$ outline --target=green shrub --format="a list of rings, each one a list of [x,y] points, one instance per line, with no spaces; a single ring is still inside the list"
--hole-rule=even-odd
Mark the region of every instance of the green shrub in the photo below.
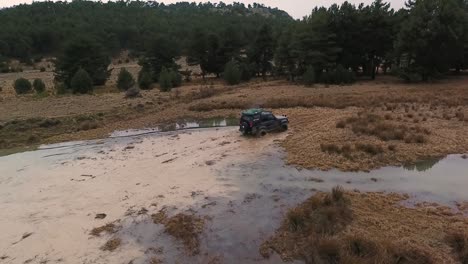
[[[239,84],[241,80],[242,74],[238,66],[234,61],[230,61],[225,65],[225,69],[223,73],[223,77],[226,82],[230,85],[235,85]]]
[[[254,72],[252,65],[251,65],[247,63],[241,63],[239,66],[239,68],[241,72],[241,80],[245,82],[249,81],[252,77],[254,75],[253,70]]]
[[[182,85],[182,76],[179,72],[174,70],[170,70],[170,74],[171,78],[172,87],[178,87]]]
[[[320,82],[323,83],[327,84],[331,83],[331,80],[330,75],[332,75],[328,72],[322,72],[320,76]]]
[[[153,81],[152,82],[151,74],[147,71],[143,69],[139,72],[138,79],[138,84],[141,90],[148,90],[152,89],[152,85]]]
[[[55,91],[57,95],[62,95],[68,93],[69,91],[68,87],[63,83],[57,82],[56,82],[54,86]]]
[[[323,83],[328,84],[350,84],[355,82],[356,78],[354,72],[350,71],[342,66],[338,65],[335,70],[327,72],[323,72],[320,77],[320,81]]]
[[[93,81],[88,73],[83,69],[79,69],[75,74],[71,80],[71,81],[70,85],[73,92],[74,93],[79,93],[84,94],[89,92],[93,90]]]
[[[127,90],[135,85],[135,80],[131,74],[124,68],[122,68],[119,73],[118,77],[117,84],[118,89],[126,91]]]
[[[309,66],[306,71],[303,75],[303,80],[304,84],[308,86],[312,86],[316,81],[316,77],[314,68],[311,66]]]
[[[30,81],[24,78],[18,78],[14,83],[14,88],[17,94],[25,94],[31,92],[32,88]]]
[[[164,67],[163,67],[160,73],[159,77],[159,81],[160,89],[162,92],[166,92],[170,91],[173,86],[172,79],[172,75],[170,71],[169,71]]]
[[[43,93],[45,91],[46,87],[44,83],[41,79],[35,79],[33,82],[33,87],[36,92],[36,93],[40,94],[38,93]]]

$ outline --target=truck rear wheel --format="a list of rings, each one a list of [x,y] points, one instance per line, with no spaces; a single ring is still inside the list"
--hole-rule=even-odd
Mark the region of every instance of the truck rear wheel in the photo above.
[[[262,137],[266,135],[267,134],[266,130],[262,129],[260,129],[259,131],[258,129],[257,136],[258,137]]]

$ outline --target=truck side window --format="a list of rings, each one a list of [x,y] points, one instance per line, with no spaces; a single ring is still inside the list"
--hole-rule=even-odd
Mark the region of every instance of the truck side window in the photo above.
[[[264,121],[268,121],[275,120],[274,116],[270,113],[262,113],[261,116],[261,120]]]

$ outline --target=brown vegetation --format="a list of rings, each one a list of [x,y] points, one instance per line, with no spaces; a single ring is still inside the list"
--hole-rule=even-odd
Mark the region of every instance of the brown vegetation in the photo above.
[[[191,255],[195,255],[199,253],[199,236],[203,230],[204,224],[204,220],[196,216],[192,215],[188,215],[180,213],[172,217],[168,218],[165,210],[162,210],[157,213],[152,215],[153,222],[156,224],[163,224],[165,228],[165,232],[182,242],[186,249]]]
[[[448,233],[446,239],[449,244],[452,248],[454,253],[458,256],[458,260],[463,264],[464,264],[468,263],[468,233],[464,230],[460,230],[456,231],[452,231]]]
[[[399,206],[398,203],[406,197],[394,194],[390,195],[374,193],[364,193],[346,192],[336,187],[331,193],[318,193],[302,204],[290,210],[276,234],[262,245],[260,251],[264,257],[269,257],[271,250],[279,254],[284,261],[296,260],[302,260],[308,263],[435,263],[456,263],[456,256],[451,254],[451,250],[445,242],[450,240],[455,252],[465,252],[466,246],[465,242],[466,237],[455,236],[445,237],[446,227],[452,227],[461,230],[468,228],[468,219],[455,215],[443,216],[436,212],[430,213],[424,208],[412,209]],[[462,259],[464,253],[456,253],[461,254],[458,258]]]
[[[119,247],[120,247],[121,243],[122,242],[120,238],[113,238],[109,240],[101,247],[101,250],[106,251],[113,251]]]
[[[164,224],[166,229],[166,232],[182,242],[190,254],[195,255],[199,253],[199,236],[203,229],[204,223],[202,219],[192,215],[178,214],[168,219]]]
[[[426,138],[425,136],[431,134],[428,129],[417,126],[409,127],[405,125],[396,125],[384,120],[383,118],[378,115],[366,113],[365,114],[359,113],[359,117],[353,117],[342,120],[337,123],[337,128],[345,128],[350,125],[351,131],[358,135],[366,135],[375,136],[383,141],[399,140],[403,140],[407,143],[426,143]],[[385,120],[391,120],[392,116],[386,113]]]
[[[117,232],[120,227],[118,226],[114,223],[108,223],[104,225],[99,227],[93,228],[90,233],[93,236],[100,236],[102,232],[103,233],[112,234]]]

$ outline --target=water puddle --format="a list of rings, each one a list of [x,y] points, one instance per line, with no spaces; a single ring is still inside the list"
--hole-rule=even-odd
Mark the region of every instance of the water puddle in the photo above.
[[[285,154],[280,151],[268,159],[264,161],[264,169],[257,171],[262,175],[268,175],[279,179],[286,178],[293,182],[297,182],[298,185],[304,185],[304,181],[310,181],[314,184],[306,184],[318,190],[330,190],[333,186],[340,185],[348,189],[357,189],[362,191],[381,192],[396,192],[409,194],[414,201],[426,201],[440,203],[445,205],[454,206],[454,201],[468,201],[468,192],[465,190],[468,185],[468,160],[463,158],[462,155],[450,155],[441,159],[431,159],[418,162],[412,165],[407,165],[400,167],[386,167],[368,172],[343,172],[338,170],[322,171],[297,169],[289,166],[285,166],[283,160]]]
[[[237,126],[239,123],[239,118],[216,118],[193,120],[194,119],[182,120],[174,123],[164,124],[160,125],[156,127],[143,129],[133,129],[121,131],[115,131],[109,136],[112,138],[123,137],[136,136],[155,133],[175,131],[192,129],[209,128],[216,128],[233,126]]]

